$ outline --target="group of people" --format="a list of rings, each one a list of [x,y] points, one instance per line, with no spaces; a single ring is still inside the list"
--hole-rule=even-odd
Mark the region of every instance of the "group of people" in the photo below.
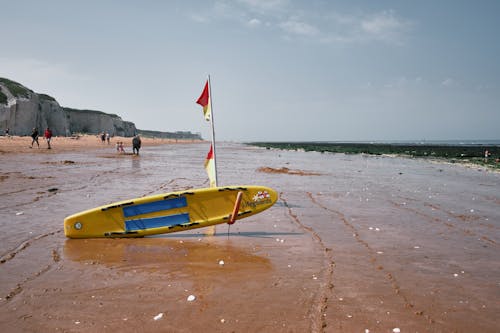
[[[137,135],[132,139],[133,153],[135,155],[139,155],[139,151],[141,147],[141,140],[139,135]],[[125,153],[123,142],[120,141],[116,143],[116,148],[117,152],[121,153]]]
[[[117,152],[121,153],[125,153],[124,146],[123,147],[123,142],[119,141],[116,144],[116,148]]]
[[[110,134],[107,132],[102,132],[100,136],[101,138],[102,143],[105,143],[107,141],[108,144],[110,144]]]
[[[38,139],[39,137],[39,133],[37,128],[33,128],[31,135],[32,139],[32,142],[30,148],[33,148],[35,141],[39,149],[40,147]],[[51,144],[52,132],[50,128],[48,127],[47,127],[44,133],[44,138],[46,139],[48,147],[47,148],[47,149],[51,149]]]
[[[139,155],[139,151],[141,147],[141,140],[139,135],[135,135],[132,140],[133,152],[134,155]],[[36,127],[32,129],[31,136],[32,140],[30,148],[34,148],[33,147],[36,142],[38,148],[40,148],[39,140],[39,132]],[[47,127],[44,133],[44,137],[47,143],[47,149],[51,149],[51,141],[53,134],[51,128]],[[110,143],[110,134],[104,131],[101,135],[101,139],[103,143],[106,142]],[[120,141],[116,143],[116,150],[120,153],[125,153],[123,142]],[[8,127],[5,131],[5,135],[9,137],[10,135],[10,131]]]

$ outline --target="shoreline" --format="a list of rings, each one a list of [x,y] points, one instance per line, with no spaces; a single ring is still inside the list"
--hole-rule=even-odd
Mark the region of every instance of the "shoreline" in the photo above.
[[[30,148],[32,140],[30,136],[0,136],[0,155],[4,154],[27,153],[51,153],[60,152],[83,151],[90,149],[94,149],[111,151],[118,156],[122,156],[133,155],[132,150],[132,137],[127,137],[115,136],[110,139],[110,143],[102,142],[99,135],[95,135],[84,134],[79,136],[65,137],[58,136],[53,137],[51,143],[52,149],[48,151],[46,140],[40,135],[39,140],[40,147],[35,146]],[[500,173],[500,162],[495,162],[493,158],[489,158],[487,163],[484,162],[484,158],[474,158],[476,161],[464,158],[433,156],[417,156],[409,154],[397,153],[380,153],[360,152],[358,147],[354,149],[341,151],[320,149],[301,148],[299,143],[291,145],[289,148],[282,143],[271,143],[263,142],[261,143],[241,143],[244,145],[284,151],[294,151],[328,153],[336,154],[376,156],[383,157],[413,159],[425,161],[433,164],[456,165],[466,168],[474,169],[479,171],[483,170],[495,173]],[[155,146],[175,144],[194,144],[206,142],[205,140],[155,138],[145,137],[141,137],[142,145],[141,149],[148,146]],[[116,142],[123,142],[125,153],[120,153],[116,152]],[[338,142],[332,145],[338,146]],[[347,146],[353,146],[350,142]],[[362,143],[363,147],[367,144]],[[457,146],[453,148],[461,148]]]
[[[76,151],[88,149],[116,149],[116,142],[123,142],[125,150],[132,151],[132,137],[123,137],[117,136],[110,138],[110,143],[102,142],[99,135],[89,135],[88,134],[70,137],[53,136],[51,141],[52,151],[65,152],[72,151]],[[13,153],[38,153],[47,152],[47,143],[44,137],[40,136],[38,139],[39,145],[39,149],[36,144],[31,148],[32,137],[28,136],[0,136],[0,154]],[[188,144],[205,142],[200,140],[155,138],[143,137],[141,135],[142,148],[149,146],[155,146],[167,144]]]

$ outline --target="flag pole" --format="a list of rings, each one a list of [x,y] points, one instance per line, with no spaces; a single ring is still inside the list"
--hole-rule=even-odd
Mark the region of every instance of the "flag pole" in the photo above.
[[[214,119],[214,112],[212,104],[213,96],[211,91],[211,87],[210,74],[208,76],[209,95],[210,107],[211,113],[210,118],[212,133],[212,139],[213,157],[214,161],[215,177],[215,187],[219,186],[218,185],[218,175],[217,168],[216,149],[215,140]]]

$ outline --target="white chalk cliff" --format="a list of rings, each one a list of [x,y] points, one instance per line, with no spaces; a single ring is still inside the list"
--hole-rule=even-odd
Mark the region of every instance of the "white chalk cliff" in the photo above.
[[[62,136],[67,136],[77,133],[96,133],[107,132],[112,135],[127,136],[133,136],[136,132],[136,128],[134,123],[122,120],[119,116],[98,111],[88,110],[83,110],[61,107],[57,101],[52,97],[44,94],[38,94],[18,83],[4,78],[0,78],[0,132],[4,131],[8,128],[11,135],[29,135],[35,126],[42,133],[45,128],[50,127],[55,135]]]

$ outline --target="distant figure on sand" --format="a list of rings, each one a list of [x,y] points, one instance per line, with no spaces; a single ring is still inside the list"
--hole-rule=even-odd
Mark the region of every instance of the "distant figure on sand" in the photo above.
[[[9,132],[10,132],[9,128],[6,128],[5,132],[5,136],[9,137]]]
[[[139,155],[139,150],[141,147],[141,140],[138,134],[133,138],[132,142],[133,148],[133,153]]]
[[[123,142],[119,141],[116,144],[116,146],[117,152],[122,153],[124,153],[125,152],[123,146]]]
[[[110,143],[110,136],[109,132],[107,132],[106,131],[105,136],[108,146]]]
[[[47,141],[48,147],[47,149],[51,149],[51,145],[50,144],[52,136],[52,132],[48,126],[45,131],[44,136],[45,137]]]
[[[31,135],[32,139],[31,147],[29,148],[33,148],[33,145],[36,141],[38,148],[40,147],[39,145],[38,136],[39,138],[39,133],[37,129],[38,128],[33,128]]]
[[[485,150],[484,155],[485,162],[487,162],[489,157],[491,156],[490,152],[487,150]]]

